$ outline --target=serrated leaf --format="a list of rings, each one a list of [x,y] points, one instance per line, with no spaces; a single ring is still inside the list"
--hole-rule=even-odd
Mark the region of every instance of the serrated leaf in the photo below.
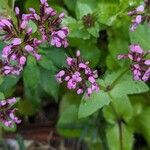
[[[78,117],[81,118],[83,118],[88,116],[92,114],[97,111],[97,110],[102,108],[104,106],[109,104],[110,103],[110,99],[107,93],[103,91],[98,91],[100,92],[94,93],[87,99],[86,100],[84,96],[79,107]]]
[[[103,24],[109,25],[109,26],[113,24],[113,23],[116,19],[118,15],[118,14],[117,10],[118,12],[118,7],[116,3],[110,3],[112,2],[108,3],[105,3],[103,2],[98,5],[99,12],[98,17],[99,15],[99,22]]]
[[[111,72],[109,71],[106,72],[104,79],[105,85],[108,86],[109,84],[109,86],[113,84],[114,84],[114,81],[115,83],[118,79],[118,77],[120,81],[122,78],[128,70],[125,68],[124,69],[120,69],[116,71]]]
[[[108,86],[110,89],[109,91],[112,97],[120,97],[125,96],[129,94],[136,94],[143,93],[149,91],[149,87],[142,81],[137,81],[133,79],[133,76],[132,78],[130,71],[129,73],[127,69],[121,69],[117,71],[110,74],[111,73],[107,72],[104,80],[105,85],[106,89]]]
[[[127,76],[126,80],[122,81],[121,81],[115,86],[114,87],[111,91],[111,95],[114,97],[122,97],[124,95],[133,94],[137,94],[147,92],[149,91],[149,87],[142,81],[136,81],[129,77],[129,79]]]

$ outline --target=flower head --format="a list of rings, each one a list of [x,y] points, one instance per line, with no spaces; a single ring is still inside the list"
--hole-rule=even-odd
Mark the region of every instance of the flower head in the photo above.
[[[9,127],[13,127],[15,123],[17,124],[21,123],[21,122],[20,118],[19,120],[18,117],[15,116],[16,109],[14,108],[12,108],[12,104],[13,106],[16,102],[16,98],[9,98],[11,99],[1,100],[0,103],[0,121],[4,126]]]
[[[40,56],[37,52],[38,47],[41,42],[40,40],[31,37],[32,33],[32,28],[28,27],[28,21],[23,18],[20,14],[20,11],[18,7],[15,8],[15,9],[17,21],[17,26],[12,19],[0,19],[0,30],[3,34],[2,33],[2,38],[4,41],[5,42],[9,42],[9,44],[3,48],[2,55],[2,59],[4,67],[2,70],[3,70],[3,73],[7,75],[8,74],[18,75],[22,70],[24,65],[25,65],[27,57],[30,54],[34,56],[38,61]]]
[[[52,8],[48,6],[47,0],[40,0],[41,3],[40,8],[40,12],[38,15],[36,12],[33,8],[29,8],[30,14],[24,14],[23,16],[24,20],[29,21],[29,20],[33,20],[37,25],[41,34],[42,40],[42,42],[48,41],[51,45],[58,47],[60,47],[62,46],[66,48],[68,45],[67,39],[66,38],[69,32],[69,29],[66,27],[61,27],[60,24],[61,22],[64,17],[64,13],[59,14]]]
[[[150,7],[150,2],[149,0],[145,0],[144,2],[145,3],[141,5],[136,8],[135,10],[128,12],[128,15],[133,17],[132,21],[132,25],[130,29],[131,31],[135,31],[139,24],[144,22],[147,21],[150,26],[150,17],[149,13]]]
[[[98,77],[97,72],[98,71],[93,71],[89,66],[89,62],[84,61],[81,57],[80,55],[80,51],[78,50],[76,53],[76,58],[67,57],[66,62],[68,67],[64,70],[61,70],[56,76],[57,81],[60,83],[64,82],[65,83],[67,84],[67,88],[70,90],[74,90],[78,93],[76,94],[84,94],[82,93],[86,92],[86,96],[89,97],[94,91],[98,92],[99,90],[99,86],[96,82],[96,78]]]
[[[149,55],[150,53],[150,51],[146,52],[144,52],[142,48],[138,45],[136,44],[132,44],[134,45],[130,45],[130,52],[128,54],[118,55],[118,59],[125,59],[127,58],[131,60],[131,69],[133,76],[134,79],[136,80],[149,81],[150,79],[150,59],[147,59],[147,55]]]

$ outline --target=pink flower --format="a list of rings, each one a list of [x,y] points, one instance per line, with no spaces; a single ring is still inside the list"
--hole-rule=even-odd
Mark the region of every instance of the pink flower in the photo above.
[[[16,109],[11,107],[13,106],[11,105],[13,105],[17,102],[16,98],[9,98],[11,99],[1,100],[0,103],[0,121],[4,126],[9,127],[10,127],[10,128],[14,126],[14,124],[18,124],[22,122],[20,121],[22,120],[18,119],[19,118],[15,116]]]
[[[150,79],[149,67],[150,65],[150,60],[146,58],[146,55],[150,54],[149,50],[148,52],[144,52],[142,48],[138,45],[137,44],[133,44],[128,48],[130,48],[130,52],[127,54],[122,54],[117,57],[120,59],[125,59],[129,58],[131,61],[131,69],[133,76],[134,80],[141,80],[146,82],[147,81]]]
[[[128,15],[132,17],[133,18],[132,21],[132,25],[130,29],[131,31],[135,31],[139,24],[144,22],[147,21],[149,25],[150,23],[150,17],[147,13],[147,12],[149,8],[149,2],[147,1],[145,1],[144,5],[142,5],[138,6],[135,10],[129,12]]]
[[[19,61],[20,65],[24,65],[26,62],[26,57],[22,56],[21,55],[20,62]]]
[[[88,97],[94,92],[98,92],[99,90],[99,86],[96,82],[96,78],[98,77],[97,72],[98,71],[93,71],[88,65],[89,63],[83,60],[80,56],[80,52],[79,49],[76,53],[76,57],[75,58],[67,57],[67,62],[66,60],[68,67],[66,69],[59,72],[58,73],[56,76],[56,80],[60,83],[66,83],[68,89],[71,90],[75,90],[78,95],[83,93],[86,92],[86,96],[88,96]]]
[[[2,38],[7,44],[9,41],[9,45],[7,45],[3,48],[2,55],[2,64],[1,73],[7,75],[19,75],[23,69],[24,66],[26,62],[26,60],[29,54],[33,55],[37,60],[40,60],[41,56],[37,52],[39,44],[41,44],[41,41],[36,39],[37,38],[32,38],[32,28],[30,27],[28,27],[29,17],[30,19],[31,15],[22,15],[21,17],[20,11],[18,7],[15,8],[17,22],[19,23],[16,26],[12,19],[0,19],[0,32],[1,30],[4,34],[3,33]],[[14,62],[16,63],[11,63]]]
[[[19,38],[14,38],[12,42],[13,45],[20,45],[21,43],[21,39]]]
[[[145,8],[143,5],[141,5],[137,7],[136,10],[138,12],[143,12]]]
[[[17,7],[15,7],[15,11],[16,15],[19,15],[20,13],[20,9]]]
[[[60,22],[61,24],[63,17],[64,19],[64,13],[59,14],[52,8],[48,6],[47,0],[41,0],[40,10],[40,14],[36,13],[36,11],[32,8],[29,9],[30,13],[31,14],[24,14],[23,17],[25,21],[33,20],[38,26],[41,34],[42,39],[42,43],[45,43],[47,41],[52,45],[59,48],[59,47],[63,47],[62,46],[66,48],[68,45],[67,37],[69,32],[69,29],[66,27],[61,27]]]
[[[28,45],[26,45],[25,48],[26,51],[29,52],[33,52],[34,48],[32,46]]]

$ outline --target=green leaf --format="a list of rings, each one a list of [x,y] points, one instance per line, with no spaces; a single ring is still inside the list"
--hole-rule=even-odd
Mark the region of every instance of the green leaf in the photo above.
[[[31,116],[35,114],[37,111],[37,110],[32,103],[28,100],[22,100],[18,102],[18,107],[17,108],[19,109],[19,113],[26,116],[27,114],[27,116]]]
[[[31,0],[26,0],[25,2],[24,0],[25,6],[27,12],[29,8],[34,8],[38,13],[39,11],[40,1],[34,0],[32,0],[32,3]]]
[[[75,95],[72,93],[69,93],[65,94],[60,104],[60,115],[57,125],[57,129],[60,134],[67,137],[79,137],[81,134],[82,130],[81,121],[78,120],[78,108],[79,100],[79,96]]]
[[[14,10],[14,5],[16,0],[8,0],[8,4],[12,10],[13,8]]]
[[[31,56],[29,56],[28,59],[27,64],[24,70],[23,75],[24,81],[28,86],[28,87],[33,89],[37,87],[39,82],[40,76],[40,72],[38,66],[37,66],[35,58],[34,58]]]
[[[108,128],[106,132],[107,139],[109,148],[109,150],[132,150],[133,142],[134,141],[133,136],[132,130],[127,126],[122,123],[121,124],[121,135],[120,133],[119,124],[115,124],[115,125]],[[122,138],[121,136],[122,133]]]
[[[124,80],[125,81],[122,81],[118,82],[118,85],[117,83],[111,91],[111,95],[114,97],[118,97],[116,96],[122,97],[124,95],[133,94],[137,94],[147,92],[149,91],[149,87],[142,81],[137,81],[133,80],[131,76],[127,76]]]
[[[65,4],[68,8],[70,11],[75,11],[75,10],[76,6],[75,8],[76,4],[76,0],[70,0],[72,1],[68,0],[63,0]]]
[[[135,43],[140,45],[144,50],[149,50],[150,48],[150,44],[149,46],[150,41],[150,37],[149,39],[150,33],[150,29],[148,25],[149,24],[144,23],[146,24],[140,25],[139,25],[137,29],[133,32],[130,32],[130,37],[131,43]]]
[[[108,47],[110,54],[114,60],[115,60],[120,64],[122,64],[123,61],[117,60],[117,56],[120,54],[123,54],[128,53],[129,49],[128,47],[129,45],[129,28],[128,23],[125,23],[120,25],[122,26],[117,28],[113,26],[109,31],[108,29],[108,38],[109,44],[108,42]],[[123,31],[122,29],[123,27]]]
[[[2,78],[0,79],[1,81],[4,80],[3,81],[0,85],[0,91],[5,92],[3,93],[8,92],[8,90],[9,90],[15,86],[19,80],[20,77],[18,75],[17,77],[11,76],[6,76],[5,78],[4,76],[2,80]]]
[[[64,112],[70,105],[79,105],[80,103],[80,101],[81,97],[74,93],[69,91],[68,93],[65,93],[63,97],[61,102],[60,103],[60,114]]]
[[[87,3],[82,3],[78,1],[77,4],[77,5],[76,9],[77,7],[76,11],[76,15],[78,19],[82,19],[83,16],[88,14],[92,14],[92,10],[90,6],[91,5],[85,4]]]
[[[76,15],[78,19],[82,19],[83,16],[88,14],[92,14],[97,6],[100,0],[77,0],[76,7]]]
[[[15,15],[12,8],[12,4],[11,6],[9,5],[10,3],[10,0],[6,0],[4,1],[0,1],[0,9],[4,11],[1,12],[3,16],[4,15],[10,16],[15,20],[16,20],[15,17]],[[13,1],[15,0],[11,0]],[[12,1],[12,3],[13,3],[13,2]],[[8,2],[9,2],[9,3],[8,3]]]
[[[0,78],[0,85],[3,83],[4,79],[1,75]]]
[[[119,80],[119,81],[122,80],[123,76],[127,73],[128,69],[127,71],[128,67],[127,69],[126,68],[120,69],[116,71],[111,72],[113,71],[109,72],[111,71],[106,71],[106,73],[104,77],[105,86],[108,86],[109,84],[109,86],[113,84],[117,84],[115,82]]]
[[[118,118],[123,119],[126,123],[130,121],[133,116],[133,109],[129,99],[127,96],[123,96],[122,98],[115,98],[111,103],[111,104],[105,107],[104,106],[103,113],[105,118],[109,123],[113,124],[117,123],[115,122],[118,121]]]
[[[98,16],[99,18],[99,22],[103,24],[110,25],[108,26],[112,25],[117,18],[118,14],[118,5],[115,3],[108,2],[106,3],[107,2],[103,2],[98,5],[99,12]]]
[[[136,132],[137,132],[143,135],[148,144],[150,145],[150,118],[149,120],[150,112],[150,107],[148,106],[146,107],[145,107],[141,113],[139,115],[135,116],[134,121],[133,119],[133,123],[132,125],[136,128]]]
[[[40,72],[38,66],[37,66],[35,58],[31,56],[28,56],[28,59],[27,64],[24,70],[23,75],[23,80],[24,84],[25,94],[27,100],[31,100],[33,104],[34,102],[35,106],[37,104],[39,104],[40,100],[39,93],[40,95],[39,90],[40,74]]]
[[[41,87],[43,88],[45,92],[51,96],[52,96],[56,99],[54,100],[58,100],[59,92],[59,85],[56,80],[55,77],[55,75],[54,75],[50,72],[46,70],[42,69],[41,68],[41,72],[40,83]]]
[[[90,39],[90,35],[88,31],[84,28],[83,29],[82,25],[83,27],[82,22],[79,21],[79,22],[75,19],[71,17],[66,16],[63,20],[62,23],[64,26],[68,26],[68,27],[70,31],[69,37],[72,38],[78,38],[86,40],[86,39]]]
[[[4,94],[1,92],[0,93],[0,100],[4,100],[5,98]]]
[[[61,68],[65,66],[65,64],[66,54],[65,49],[59,48],[51,47],[47,46],[49,47],[41,47],[40,53],[42,54],[42,58],[41,62],[38,63],[44,68],[48,70],[50,70],[54,72],[55,70],[56,72],[56,68]]]
[[[35,23],[34,22],[30,20],[28,24],[28,26],[32,28],[32,33],[35,33],[37,31],[37,27]]]
[[[109,87],[111,96],[115,98],[116,97],[120,97],[125,96],[129,94],[137,94],[147,92],[149,91],[149,88],[144,82],[140,81],[135,81],[132,77],[130,71],[129,74],[127,69],[121,69],[117,71],[110,74],[110,72],[107,72],[104,80],[105,86],[105,88]]]
[[[93,27],[87,28],[87,31],[93,36],[97,38],[99,37],[100,26],[99,26],[98,22],[95,22],[95,25]]]
[[[106,64],[108,68],[108,69],[112,70],[116,70],[120,67],[115,59],[113,59],[111,55],[108,55],[106,59]]]
[[[38,63],[39,65],[45,69],[50,71],[54,73],[55,71],[56,73],[57,69],[53,62],[52,61],[49,57],[49,55],[43,55],[42,58]]]
[[[78,117],[81,118],[87,117],[88,116],[92,114],[97,111],[97,110],[102,108],[104,106],[109,104],[110,100],[110,99],[107,93],[103,91],[99,91],[101,92],[94,93],[87,99],[86,100],[84,96],[79,107]]]
[[[123,24],[125,21],[126,23],[125,18],[126,14],[125,16],[126,12],[127,14],[126,10],[129,6],[130,3],[131,5],[131,0],[130,2],[127,0],[121,1],[123,0],[118,1],[120,0],[101,0],[101,1],[98,6],[98,10],[96,10],[100,13],[98,13],[99,21],[100,23],[110,26],[115,24],[113,23],[121,24],[119,23]],[[124,22],[121,21],[122,18]]]

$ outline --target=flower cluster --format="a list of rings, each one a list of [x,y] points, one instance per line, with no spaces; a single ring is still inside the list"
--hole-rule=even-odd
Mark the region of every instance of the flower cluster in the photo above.
[[[58,14],[57,13],[53,8],[49,7],[47,0],[40,0],[41,2],[40,10],[40,14],[37,14],[35,10],[32,8],[29,9],[30,13],[31,14],[24,14],[23,17],[26,21],[31,20],[33,20],[37,25],[41,34],[42,38],[42,42],[48,41],[50,44],[55,46],[58,47],[64,46],[66,48],[68,45],[67,39],[66,38],[69,32],[69,29],[66,27],[60,27],[60,24],[62,20],[64,17],[64,13]]]
[[[63,12],[59,16],[54,9],[48,6],[47,0],[41,0],[40,14],[38,15],[33,8],[29,8],[30,14],[20,14],[20,11],[18,7],[15,8],[16,18],[17,18],[17,22],[16,22],[11,19],[0,19],[0,26],[1,38],[4,42],[9,43],[9,44],[4,47],[2,53],[1,60],[2,58],[2,66],[3,66],[0,71],[2,73],[6,75],[10,74],[15,75],[19,75],[23,68],[26,62],[27,57],[30,53],[32,55],[37,59],[35,60],[40,60],[41,56],[42,55],[38,54],[38,49],[40,44],[46,42],[44,41],[49,41],[51,45],[53,45],[57,47],[61,47],[62,46],[67,47],[68,43],[66,38],[69,32],[67,27],[60,27],[60,24],[64,16]],[[34,23],[36,23],[39,28],[40,34],[41,32],[42,39],[38,39],[33,37],[32,30],[32,28],[28,26],[28,24],[30,20],[34,21]]]
[[[11,105],[14,105],[16,103],[16,99],[15,98],[11,98],[6,100],[1,100],[0,103],[0,122],[7,127],[13,127],[15,122],[17,124],[21,123],[21,122],[20,118],[19,120],[18,117],[15,116],[16,109],[11,107],[13,106]]]
[[[70,90],[74,90],[78,93],[76,94],[81,94],[85,92],[86,92],[86,96],[89,97],[94,91],[98,92],[99,90],[99,86],[96,82],[96,78],[98,77],[97,72],[98,71],[94,71],[88,66],[89,62],[85,62],[80,56],[80,51],[77,51],[76,56],[76,58],[67,57],[66,62],[68,67],[64,70],[61,70],[56,76],[57,81],[60,83],[65,82],[67,84],[67,88]]]
[[[150,80],[150,59],[147,58],[147,57],[150,53],[150,51],[144,52],[142,48],[138,45],[136,44],[132,44],[134,45],[130,45],[130,52],[127,54],[122,55],[118,55],[118,59],[122,59],[129,58],[132,62],[131,66],[131,70],[133,74],[133,78],[136,80],[140,80],[145,81],[145,82]]]
[[[29,23],[22,19],[21,14],[20,16],[20,11],[18,7],[15,8],[15,9],[17,20],[17,25],[15,25],[14,21],[10,19],[1,19],[0,22],[0,32],[4,33],[3,34],[2,38],[5,42],[9,42],[10,44],[7,45],[3,48],[2,55],[3,66],[2,71],[5,75],[11,74],[15,75],[19,75],[22,70],[24,65],[25,65],[27,56],[30,54],[34,56],[38,61],[41,57],[37,52],[38,47],[41,42],[40,40],[31,37],[32,32],[32,28],[31,28],[26,25]]]
[[[139,6],[134,10],[129,12],[128,15],[133,17],[132,24],[131,28],[130,29],[131,31],[135,31],[135,30],[139,24],[144,22],[147,21],[150,26],[150,16],[149,12],[150,8],[150,0],[145,0],[144,4]]]

